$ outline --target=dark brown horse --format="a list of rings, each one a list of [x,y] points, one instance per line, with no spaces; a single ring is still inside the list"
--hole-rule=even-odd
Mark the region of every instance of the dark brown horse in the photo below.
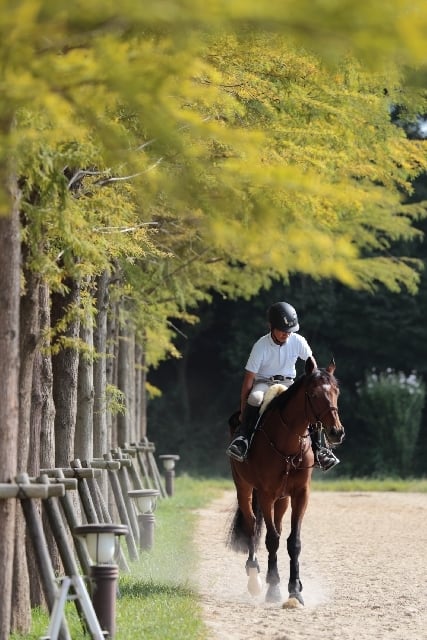
[[[237,492],[238,505],[229,536],[229,546],[234,550],[247,552],[246,572],[249,576],[248,589],[254,595],[260,590],[259,569],[256,553],[259,545],[263,521],[266,527],[265,543],[268,553],[268,566],[266,580],[268,586],[266,600],[270,602],[281,602],[280,579],[277,564],[277,555],[282,527],[282,520],[290,501],[291,507],[291,531],[286,543],[290,559],[289,600],[284,606],[297,606],[304,603],[301,595],[302,585],[299,575],[299,557],[301,549],[301,525],[308,502],[314,458],[309,432],[309,426],[322,432],[331,446],[340,444],[344,437],[344,429],[340,421],[337,404],[339,393],[338,383],[334,376],[335,364],[333,360],[326,369],[318,369],[310,357],[306,362],[304,375],[297,379],[292,386],[275,397],[267,407],[259,422],[252,441],[247,459],[243,462],[231,460],[232,473]]]

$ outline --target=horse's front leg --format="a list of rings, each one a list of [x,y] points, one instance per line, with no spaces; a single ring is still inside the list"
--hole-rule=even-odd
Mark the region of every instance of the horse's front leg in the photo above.
[[[280,588],[280,577],[278,569],[277,556],[277,552],[279,547],[282,523],[283,516],[288,505],[289,499],[284,498],[271,505],[267,515],[265,512],[264,517],[267,530],[265,543],[268,553],[268,567],[266,579],[268,586],[266,597],[266,602],[280,602],[282,599]],[[271,512],[274,508],[274,521],[271,516]]]
[[[299,604],[304,605],[304,601],[301,594],[303,587],[299,573],[299,558],[301,550],[301,527],[302,521],[307,505],[307,497],[302,496],[292,500],[291,532],[287,540],[287,548],[290,560],[290,573],[288,586],[289,600],[283,605],[288,607],[297,606]]]

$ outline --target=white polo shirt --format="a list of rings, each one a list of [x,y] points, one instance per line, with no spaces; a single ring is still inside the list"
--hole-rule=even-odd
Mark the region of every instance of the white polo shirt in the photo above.
[[[286,342],[282,345],[277,345],[273,340],[270,333],[261,337],[253,346],[245,368],[246,370],[262,377],[270,377],[276,375],[280,375],[291,378],[295,378],[296,374],[296,370],[295,365],[298,358],[305,360],[312,355],[312,351],[305,338],[296,333],[291,333]]]

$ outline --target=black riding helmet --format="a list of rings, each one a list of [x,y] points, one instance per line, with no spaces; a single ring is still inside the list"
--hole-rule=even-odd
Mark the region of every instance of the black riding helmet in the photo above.
[[[292,306],[286,302],[279,302],[272,304],[268,311],[268,319],[272,329],[275,329],[289,333],[299,331],[299,325],[296,311],[293,306]]]

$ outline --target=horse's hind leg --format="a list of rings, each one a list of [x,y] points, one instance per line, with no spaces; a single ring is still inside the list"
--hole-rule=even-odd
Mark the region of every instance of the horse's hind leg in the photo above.
[[[257,522],[257,516],[254,511],[254,507],[258,511],[256,503],[256,495],[251,486],[237,487],[237,495],[240,513],[242,519],[240,523],[240,537],[244,538],[248,552],[248,556],[245,567],[248,578],[248,583],[247,587],[250,594],[254,596],[259,594],[262,590],[262,586],[259,574],[260,569],[256,555],[259,537],[259,532]]]

